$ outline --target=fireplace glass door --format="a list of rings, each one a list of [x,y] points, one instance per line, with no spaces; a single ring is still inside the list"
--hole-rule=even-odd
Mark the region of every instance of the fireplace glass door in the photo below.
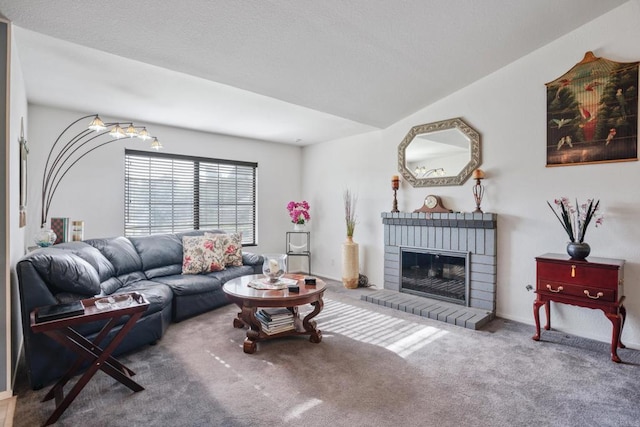
[[[424,250],[412,248],[401,248],[401,291],[422,296],[434,298],[460,304],[467,305],[467,254]]]

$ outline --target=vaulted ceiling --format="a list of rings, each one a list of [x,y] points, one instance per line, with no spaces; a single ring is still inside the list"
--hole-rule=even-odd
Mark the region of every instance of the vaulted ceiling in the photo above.
[[[0,0],[0,12],[14,23],[14,36],[30,102],[127,119],[293,144],[306,145],[383,128],[493,72],[620,5],[627,0],[320,0],[183,0],[179,2],[148,0],[82,0]]]

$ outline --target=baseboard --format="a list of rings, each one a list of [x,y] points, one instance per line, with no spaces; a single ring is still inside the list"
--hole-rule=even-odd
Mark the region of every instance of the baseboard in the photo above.
[[[532,336],[535,331],[535,325],[533,317],[510,316],[500,313],[496,313],[496,317],[521,323],[532,326],[531,330]],[[574,331],[572,332],[567,331],[563,328],[558,328],[552,325],[552,330],[587,339],[602,342],[609,343],[611,342],[609,337],[594,337],[587,334],[579,334]],[[640,343],[633,341],[624,340],[624,328],[621,339],[627,348],[636,350],[640,350]],[[541,329],[545,320],[541,315]]]
[[[322,278],[324,278],[340,282],[342,281],[342,278],[340,277],[334,277],[330,275],[321,273],[315,273],[311,275]]]
[[[343,280],[341,278],[333,277],[328,275],[322,274],[316,274],[312,272],[311,276],[322,278],[324,278],[340,282]],[[306,271],[302,271],[298,270],[300,271],[291,271],[288,273],[301,274],[307,275],[309,273]]]

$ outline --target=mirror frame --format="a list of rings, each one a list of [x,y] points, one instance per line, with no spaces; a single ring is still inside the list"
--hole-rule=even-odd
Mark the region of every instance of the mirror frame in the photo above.
[[[398,170],[402,175],[404,179],[414,187],[445,186],[458,185],[462,185],[481,164],[481,139],[479,133],[459,117],[451,119],[419,125],[412,127],[398,147]],[[426,178],[417,178],[411,171],[407,169],[405,159],[406,149],[416,136],[429,133],[449,129],[456,129],[463,133],[470,141],[470,160],[457,175],[453,176],[432,177]]]

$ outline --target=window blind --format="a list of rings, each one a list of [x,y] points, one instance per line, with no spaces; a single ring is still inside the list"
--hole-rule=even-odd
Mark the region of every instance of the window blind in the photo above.
[[[256,185],[257,163],[205,158],[131,150],[125,150],[125,236],[140,236],[161,233],[169,233],[197,229],[219,229],[228,232],[241,232],[243,246],[256,245]]]

